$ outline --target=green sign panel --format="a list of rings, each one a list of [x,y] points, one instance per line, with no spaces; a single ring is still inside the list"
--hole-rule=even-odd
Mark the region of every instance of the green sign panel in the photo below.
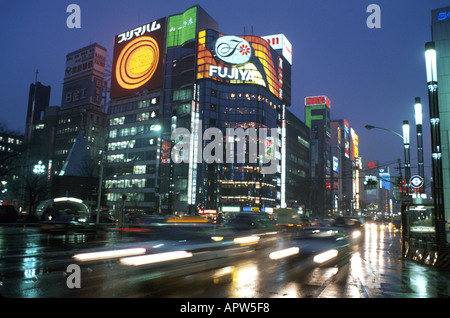
[[[195,39],[196,34],[197,12],[197,7],[192,7],[183,13],[178,15],[170,16],[168,21],[167,36],[167,47],[179,46],[189,40]]]

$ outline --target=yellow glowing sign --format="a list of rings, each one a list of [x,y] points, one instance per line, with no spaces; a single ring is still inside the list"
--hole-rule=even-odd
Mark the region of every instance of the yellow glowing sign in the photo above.
[[[142,36],[130,41],[122,50],[117,60],[116,69],[116,78],[118,83],[122,88],[129,89],[134,89],[143,85],[151,79],[157,68],[160,54],[159,47],[155,39],[149,36]]]

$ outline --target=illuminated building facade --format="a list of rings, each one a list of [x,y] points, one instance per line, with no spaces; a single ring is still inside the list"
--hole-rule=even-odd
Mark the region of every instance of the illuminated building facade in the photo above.
[[[443,195],[445,214],[445,221],[450,222],[450,66],[449,62],[450,56],[450,6],[431,11],[432,19],[431,28],[432,40],[435,44],[436,56],[437,78],[438,106],[439,104],[440,137],[442,168]],[[448,232],[448,225],[446,227]]]
[[[331,216],[332,212],[331,170],[332,168],[331,157],[331,142],[330,119],[330,113],[331,101],[325,96],[312,96],[305,98],[305,123],[310,129],[310,175],[311,179],[310,194],[309,198],[312,215],[319,218]]]
[[[351,128],[347,120],[341,119],[339,120],[333,120],[330,122],[331,136],[331,158],[332,164],[331,179],[331,183],[333,206],[334,213],[349,215],[356,215],[360,210],[360,164],[358,148],[359,139],[353,128]]]
[[[267,37],[226,35],[218,32],[218,24],[199,6],[194,6],[181,13],[155,21],[119,34],[115,38],[114,55],[111,88],[111,105],[108,110],[107,172],[105,176],[108,199],[111,205],[120,200],[125,193],[127,207],[150,211],[195,213],[205,210],[225,211],[230,207],[233,211],[260,210],[286,204],[286,180],[285,145],[286,141],[285,110],[290,104],[290,67],[292,59],[292,46],[282,34]],[[273,129],[280,136],[277,140],[270,132],[264,147],[265,156],[278,159],[274,173],[261,174],[262,167],[260,162],[250,162],[250,143],[258,141],[249,134],[244,136],[247,146],[239,154],[238,147],[239,135],[226,135],[227,129],[240,129],[246,132],[261,128]],[[223,161],[205,162],[202,153],[211,141],[205,132],[209,128],[218,128],[223,134],[223,143],[227,144],[215,156],[226,155],[228,149],[234,149],[233,162]],[[171,138],[173,132],[182,128],[189,132],[189,161],[176,162],[171,152],[180,140]],[[246,162],[237,162],[242,154]]]
[[[191,204],[196,204],[201,208],[211,209],[216,208],[225,212],[230,208],[234,211],[238,208],[242,211],[264,211],[268,208],[286,205],[286,108],[290,103],[290,60],[292,51],[286,51],[283,56],[283,43],[289,43],[283,35],[277,35],[265,37],[224,35],[214,30],[204,30],[199,33],[198,43],[197,82],[197,107],[194,111],[203,125],[203,130],[216,126],[222,131],[225,143],[224,152],[230,147],[235,157],[223,163],[203,164],[197,168],[197,180],[200,184],[199,198],[192,198]],[[264,146],[264,157],[271,151],[278,160],[274,173],[263,174],[261,162],[250,162],[250,143],[258,141],[248,133],[251,128],[259,131],[263,128],[274,129],[278,132],[278,138],[270,134]],[[228,135],[227,129],[242,130],[249,134],[245,137]],[[243,137],[247,146],[242,150],[237,146]],[[239,151],[244,152],[244,163],[238,163]],[[197,195],[192,188],[192,195]],[[273,42],[280,46],[272,46]]]

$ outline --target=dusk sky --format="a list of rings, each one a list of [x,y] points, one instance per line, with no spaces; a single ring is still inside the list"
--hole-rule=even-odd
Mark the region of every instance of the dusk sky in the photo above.
[[[359,153],[363,160],[379,160],[382,165],[403,158],[402,140],[390,133],[380,130],[366,130],[363,126],[370,124],[401,132],[403,120],[410,120],[412,139],[411,157],[412,175],[417,173],[417,154],[415,137],[414,98],[420,96],[424,109],[424,153],[426,172],[430,170],[430,134],[424,53],[424,43],[431,40],[431,10],[450,5],[450,0],[367,0],[300,0],[253,1],[245,0],[230,0],[226,1],[210,0],[139,0],[117,1],[108,0],[34,1],[0,1],[0,28],[2,35],[0,78],[1,101],[0,106],[0,122],[7,125],[10,130],[24,132],[29,85],[35,81],[35,71],[39,70],[38,80],[43,84],[51,86],[51,106],[60,105],[66,54],[96,42],[108,49],[107,60],[112,62],[113,40],[115,35],[157,19],[182,12],[193,5],[200,4],[219,24],[219,32],[231,35],[243,35],[245,27],[248,33],[260,36],[283,33],[293,45],[292,85],[292,105],[290,109],[303,121],[305,96],[326,95],[331,101],[331,119],[346,119],[359,137]],[[67,16],[66,7],[72,3],[78,4],[81,9],[81,29],[69,29],[66,24]],[[366,10],[371,3],[378,4],[381,10],[381,28],[368,28],[366,21],[370,14]]]

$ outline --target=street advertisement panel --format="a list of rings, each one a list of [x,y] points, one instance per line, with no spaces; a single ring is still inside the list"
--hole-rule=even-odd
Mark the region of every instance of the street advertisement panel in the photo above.
[[[256,84],[267,88],[273,94],[281,100],[283,99],[283,63],[281,58],[265,39],[255,36],[236,36],[220,34],[212,30],[199,31],[198,48],[198,60],[197,79],[211,79],[232,84]]]
[[[163,67],[163,58],[165,47],[166,17],[161,19],[148,23],[115,36],[114,43],[113,71],[112,73],[110,97],[113,99],[133,94],[139,91],[157,89],[162,87]]]

